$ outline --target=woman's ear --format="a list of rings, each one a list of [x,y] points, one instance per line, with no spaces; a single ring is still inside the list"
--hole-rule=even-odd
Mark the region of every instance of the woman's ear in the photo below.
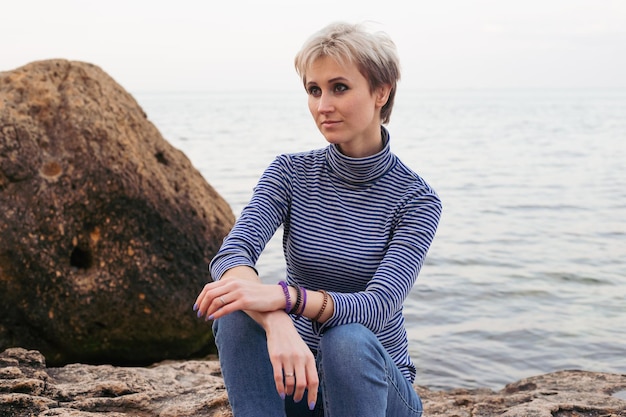
[[[387,84],[383,84],[383,85],[377,88],[375,92],[376,98],[376,105],[381,108],[387,103],[391,90],[391,85]]]

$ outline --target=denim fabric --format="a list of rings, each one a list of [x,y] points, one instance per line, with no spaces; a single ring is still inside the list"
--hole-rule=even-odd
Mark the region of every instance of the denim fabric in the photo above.
[[[221,367],[234,417],[383,417],[422,416],[422,403],[411,384],[401,373],[373,333],[360,324],[350,324],[330,328],[322,336],[316,358],[320,380],[320,390],[315,410],[310,411],[306,403],[307,394],[300,403],[294,403],[291,397],[282,400],[276,390],[264,330],[246,314],[239,311],[216,320],[213,326]]]

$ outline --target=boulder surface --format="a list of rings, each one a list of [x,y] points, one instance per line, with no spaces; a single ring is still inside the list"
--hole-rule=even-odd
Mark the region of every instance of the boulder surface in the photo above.
[[[191,306],[202,285],[211,279],[206,267],[235,221],[230,207],[193,166],[187,157],[164,139],[132,96],[96,65],[64,60],[38,61],[0,75],[0,349],[16,346],[39,350],[52,366],[75,362],[135,365],[205,354],[214,347],[210,327],[195,318]]]
[[[8,417],[34,416],[101,417],[157,416],[162,417],[232,417],[218,362],[214,359],[162,362],[149,367],[116,367],[109,365],[94,365],[72,364],[57,368],[47,368],[43,357],[39,352],[16,348],[0,353],[0,415]],[[508,385],[500,391],[484,389],[470,390],[432,391],[425,387],[414,387],[422,397],[427,417],[626,417],[626,375],[579,371],[562,371],[533,377]]]

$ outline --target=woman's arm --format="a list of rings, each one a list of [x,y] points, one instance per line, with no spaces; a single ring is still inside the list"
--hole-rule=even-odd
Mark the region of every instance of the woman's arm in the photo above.
[[[285,310],[287,301],[281,286],[272,284],[263,284],[253,269],[247,266],[236,266],[226,271],[220,280],[206,284],[196,300],[194,308],[200,318],[205,315],[207,319],[217,319],[238,310],[243,310],[267,331],[272,322],[267,320],[266,313]],[[318,321],[322,323],[333,315],[334,305],[331,297],[318,291],[305,290],[307,294],[307,301],[302,315],[311,319],[316,318],[324,305],[324,309]],[[295,300],[297,296],[296,288],[289,287],[290,300]]]
[[[273,375],[278,393],[282,396],[293,395],[295,401],[301,401],[305,390],[308,389],[308,404],[312,408],[316,401],[319,382],[315,361],[313,354],[297,332],[289,315],[285,312],[286,300],[281,287],[277,285],[262,284],[254,269],[247,266],[237,266],[225,271],[220,280],[205,285],[194,305],[199,317],[206,315],[207,319],[215,319],[238,310],[243,310],[265,329],[269,356],[273,369]],[[293,373],[291,377],[286,376]]]
[[[441,203],[437,195],[428,193],[417,196],[405,206],[394,229],[384,255],[376,271],[364,291],[351,293],[335,292],[330,293],[333,303],[333,314],[325,320],[313,324],[314,331],[321,334],[326,328],[351,323],[360,323],[376,333],[383,330],[391,318],[397,314],[413,286],[435,235],[441,212]]]

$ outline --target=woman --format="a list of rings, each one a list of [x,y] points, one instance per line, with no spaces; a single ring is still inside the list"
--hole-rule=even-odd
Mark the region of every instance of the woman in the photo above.
[[[389,121],[400,71],[394,43],[383,33],[369,33],[362,26],[339,23],[328,26],[308,40],[295,58],[296,69],[303,81],[312,118],[329,145],[322,149],[278,156],[263,173],[249,202],[209,266],[214,282],[205,285],[194,306],[199,317],[214,320],[213,328],[229,399],[235,416],[376,416],[421,416],[422,404],[412,385],[416,371],[408,353],[402,306],[417,277],[436,230],[442,206],[434,190],[390,152],[390,136],[384,125]],[[267,243],[281,224],[284,228],[283,245],[286,262],[286,278],[277,285],[261,283],[254,266]]]

